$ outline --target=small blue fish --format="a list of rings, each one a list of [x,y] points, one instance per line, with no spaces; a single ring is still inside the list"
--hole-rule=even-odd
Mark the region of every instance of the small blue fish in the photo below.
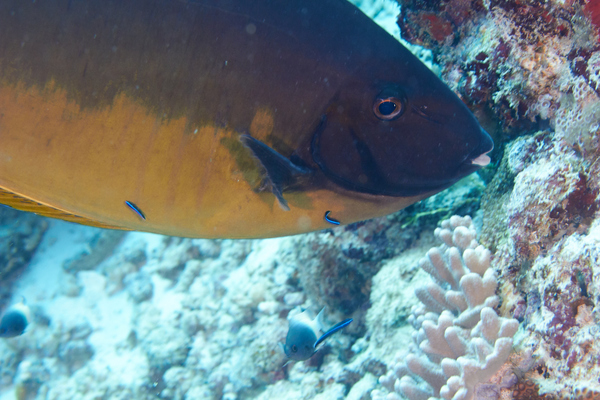
[[[284,351],[288,358],[297,361],[303,361],[308,359],[316,353],[318,345],[330,336],[347,326],[354,320],[346,319],[332,327],[319,337],[319,332],[324,331],[322,321],[323,309],[314,320],[310,319],[305,311],[292,318],[289,323],[289,330],[286,338],[286,342],[283,346]]]
[[[9,338],[18,336],[24,333],[29,323],[30,315],[29,307],[24,304],[24,302],[22,302],[10,307],[2,317],[0,320],[0,338]]]
[[[337,220],[329,217],[331,211],[326,211],[324,217],[325,221],[334,225],[340,225],[340,222]]]
[[[125,204],[135,212],[138,216],[144,220],[146,220],[146,218],[144,214],[139,207],[137,207],[134,203],[129,201],[125,201]]]

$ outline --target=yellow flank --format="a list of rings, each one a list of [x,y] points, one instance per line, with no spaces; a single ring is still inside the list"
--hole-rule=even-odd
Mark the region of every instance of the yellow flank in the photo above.
[[[104,224],[98,221],[90,220],[86,218],[68,213],[57,209],[34,201],[20,196],[16,194],[0,189],[0,204],[4,204],[18,210],[35,213],[43,216],[61,219],[67,221],[101,228],[114,229],[128,229],[122,227]]]
[[[265,237],[291,234],[330,227],[323,219],[324,211],[332,210],[331,217],[346,223],[388,213],[414,202],[415,198],[393,199],[339,194],[328,190],[284,194],[292,209],[288,212],[281,210],[271,192],[256,193],[254,189],[258,178],[250,179],[251,174],[240,167],[242,158],[256,171],[255,163],[248,161],[247,149],[237,143],[239,133],[212,125],[190,126],[186,118],[168,119],[150,113],[145,107],[123,94],[118,95],[111,106],[100,109],[85,109],[67,98],[65,91],[51,84],[42,89],[5,83],[0,86],[0,188],[4,189],[5,196],[0,196],[0,202],[14,206],[17,202],[12,196],[27,199],[24,204],[40,204],[31,211],[45,215],[98,226],[147,231],[177,236],[198,237]],[[273,131],[273,116],[268,110],[259,108],[248,131],[263,141]],[[146,216],[145,222],[125,204],[125,200],[135,203]],[[228,147],[222,143],[237,144]]]

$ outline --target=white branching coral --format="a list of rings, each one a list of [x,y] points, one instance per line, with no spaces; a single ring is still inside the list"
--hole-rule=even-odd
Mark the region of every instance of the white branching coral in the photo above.
[[[422,303],[414,309],[408,321],[416,328],[413,337],[417,349],[389,369],[387,374],[379,381],[393,393],[385,395],[380,391],[372,391],[372,399],[398,400],[401,394],[411,400],[443,399],[448,400],[467,400],[475,398],[477,385],[487,381],[496,374],[507,360],[512,349],[513,337],[518,328],[518,320],[499,317],[494,309],[500,300],[496,294],[497,278],[490,266],[491,252],[476,242],[476,232],[470,217],[454,216],[441,223],[441,228],[436,229],[435,234],[444,244],[428,251],[427,256],[420,260],[420,267],[430,275],[433,282],[416,290],[415,294]]]

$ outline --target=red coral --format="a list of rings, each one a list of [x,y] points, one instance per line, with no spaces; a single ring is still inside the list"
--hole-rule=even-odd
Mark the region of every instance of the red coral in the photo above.
[[[593,25],[598,29],[600,28],[600,1],[596,0],[587,0],[584,6],[585,11]]]
[[[443,42],[447,38],[452,36],[454,30],[453,26],[449,21],[441,19],[434,13],[422,13],[421,16],[422,21],[427,28],[432,38],[439,42]]]
[[[441,1],[419,0],[399,0],[401,11],[398,22],[403,38],[413,43],[426,47],[438,53],[442,46],[455,43],[458,38],[463,34],[466,28],[464,24],[485,9],[482,0],[449,0]]]
[[[554,400],[557,398],[549,394],[541,395],[538,393],[539,389],[537,385],[533,382],[529,380],[523,380],[516,384],[512,394],[514,400],[525,400],[523,399],[531,400]]]

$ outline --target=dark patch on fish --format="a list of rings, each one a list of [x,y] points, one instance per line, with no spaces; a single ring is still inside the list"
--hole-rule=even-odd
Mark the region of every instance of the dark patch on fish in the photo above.
[[[224,137],[220,139],[220,144],[227,148],[227,149],[234,159],[238,170],[242,172],[244,180],[254,189],[258,191],[262,180],[260,173],[255,166],[255,160],[251,153],[249,153],[247,149],[238,138],[228,137]]]

